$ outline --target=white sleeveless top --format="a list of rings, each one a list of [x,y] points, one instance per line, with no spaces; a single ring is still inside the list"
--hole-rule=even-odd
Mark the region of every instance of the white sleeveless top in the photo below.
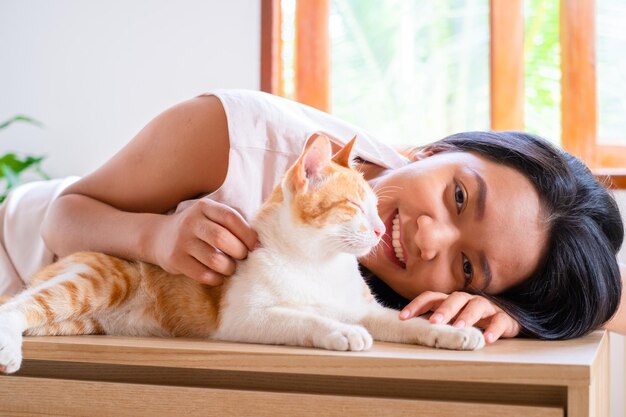
[[[224,203],[240,212],[246,220],[250,220],[256,211],[278,183],[284,173],[297,159],[303,150],[307,139],[316,132],[325,133],[335,143],[342,146],[356,135],[354,155],[383,167],[393,169],[398,168],[408,163],[408,159],[396,152],[392,147],[377,140],[370,134],[364,130],[321,111],[294,101],[262,92],[249,90],[217,90],[204,95],[213,95],[220,99],[227,117],[230,143],[229,165],[226,178],[220,189],[204,197]],[[189,206],[194,200],[179,203],[176,213]]]
[[[218,90],[205,95],[214,95],[219,98],[226,112],[230,141],[229,165],[226,178],[220,188],[206,197],[236,208],[248,221],[268,196],[289,166],[293,164],[303,149],[307,139],[315,132],[326,133],[336,144],[343,145],[356,134],[355,155],[365,160],[387,168],[399,168],[409,161],[389,146],[377,141],[364,130],[325,113],[299,103],[261,92],[246,90]],[[63,179],[30,183],[16,188],[0,207],[0,295],[12,295],[19,291],[39,269],[53,261],[54,255],[45,245],[41,236],[40,229],[50,204],[65,188],[79,178],[73,177]],[[194,200],[181,202],[176,208],[177,212],[189,206]]]

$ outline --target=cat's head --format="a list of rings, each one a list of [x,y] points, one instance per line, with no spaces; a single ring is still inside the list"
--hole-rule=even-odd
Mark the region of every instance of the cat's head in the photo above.
[[[310,138],[303,152],[296,162],[285,174],[281,186],[293,223],[310,230],[315,230],[315,236],[321,236],[321,240],[332,252],[344,252],[360,256],[364,256],[377,245],[386,228],[377,213],[377,197],[361,173],[350,166],[350,156],[356,137],[333,156],[329,138],[319,133]]]

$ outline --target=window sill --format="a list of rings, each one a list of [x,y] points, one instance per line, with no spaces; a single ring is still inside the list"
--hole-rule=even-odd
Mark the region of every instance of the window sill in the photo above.
[[[601,181],[605,183],[612,189],[619,189],[621,190],[626,189],[626,168],[597,168],[592,170],[593,174]]]

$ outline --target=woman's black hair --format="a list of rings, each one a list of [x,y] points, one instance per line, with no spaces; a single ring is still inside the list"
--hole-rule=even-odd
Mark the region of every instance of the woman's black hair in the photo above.
[[[545,257],[537,270],[520,284],[496,296],[487,296],[521,324],[523,334],[544,339],[565,339],[582,336],[600,327],[614,315],[619,305],[622,288],[619,269],[616,257],[624,237],[624,229],[618,207],[610,192],[599,182],[582,162],[536,135],[519,132],[466,132],[452,135],[425,147],[425,151],[440,152],[461,151],[472,152],[515,169],[525,175],[538,190],[545,214],[549,233],[549,242]]]

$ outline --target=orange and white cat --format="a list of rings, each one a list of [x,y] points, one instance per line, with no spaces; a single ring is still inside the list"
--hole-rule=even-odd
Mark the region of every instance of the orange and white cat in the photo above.
[[[253,222],[262,245],[238,264],[237,272],[220,287],[209,287],[186,277],[173,276],[155,265],[121,259],[98,253],[75,253],[41,270],[32,280],[32,286],[0,307],[0,372],[11,373],[18,370],[22,360],[22,335],[55,335],[100,334],[139,336],[181,336],[254,343],[293,345],[338,350],[360,351],[371,347],[373,339],[454,349],[477,349],[484,346],[483,334],[476,327],[458,328],[447,325],[434,325],[422,318],[400,321],[397,311],[378,305],[359,272],[357,257],[366,255],[379,241],[385,227],[377,214],[377,198],[361,174],[350,167],[349,162],[354,139],[332,158],[329,138],[320,135],[310,140],[302,154],[258,212]]]

